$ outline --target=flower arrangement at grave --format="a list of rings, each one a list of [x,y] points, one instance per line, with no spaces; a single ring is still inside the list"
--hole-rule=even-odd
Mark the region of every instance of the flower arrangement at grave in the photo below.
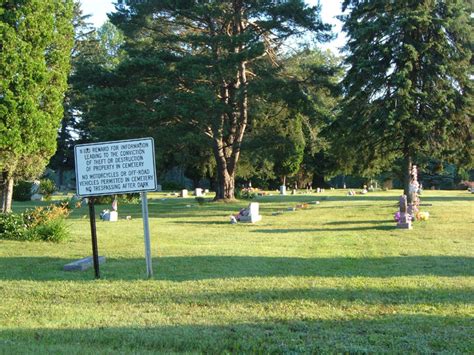
[[[258,188],[246,187],[247,188],[242,188],[238,193],[238,198],[245,199],[253,199],[257,197],[260,193]]]

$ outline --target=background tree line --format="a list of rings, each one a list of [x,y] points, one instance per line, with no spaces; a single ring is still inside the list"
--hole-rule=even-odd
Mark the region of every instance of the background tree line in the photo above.
[[[282,2],[233,0],[221,2],[153,1],[126,5],[119,4],[107,23],[94,32],[76,2],[74,16],[75,37],[69,86],[64,103],[64,116],[59,132],[58,149],[50,166],[60,171],[74,163],[70,148],[77,142],[101,141],[151,136],[155,139],[158,171],[164,171],[179,165],[194,182],[205,176],[213,181],[217,199],[233,199],[236,179],[283,183],[290,177],[302,183],[311,181],[321,186],[328,178],[337,174],[356,174],[370,178],[388,171],[399,176],[408,190],[409,168],[414,162],[428,167],[433,162],[453,162],[467,171],[472,165],[472,9],[467,1],[344,1],[343,8],[347,10],[343,20],[348,42],[342,59],[317,49],[317,43],[331,38],[330,27],[320,21],[320,7],[312,7],[299,0]],[[305,47],[290,49],[296,38],[305,38]],[[1,161],[10,161],[0,145]]]

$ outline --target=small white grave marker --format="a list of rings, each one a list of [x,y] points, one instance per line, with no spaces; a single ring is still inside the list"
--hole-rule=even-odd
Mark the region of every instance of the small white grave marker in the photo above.
[[[244,216],[240,216],[240,221],[243,222],[247,222],[254,223],[259,221],[263,218],[262,217],[259,213],[259,203],[255,202],[251,202],[253,203],[250,203],[248,208],[249,212],[248,215]]]

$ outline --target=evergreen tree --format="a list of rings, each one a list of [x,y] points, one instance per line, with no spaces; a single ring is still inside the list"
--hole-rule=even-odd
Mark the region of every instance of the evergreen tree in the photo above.
[[[291,36],[300,35],[309,29],[316,38],[323,38],[327,27],[319,20],[319,7],[307,7],[302,0],[292,0],[277,2],[271,0],[253,1],[234,0],[230,1],[204,1],[188,2],[165,1],[129,2],[127,6],[119,6],[118,12],[112,15],[112,22],[124,32],[128,57],[128,68],[140,66],[132,75],[141,76],[140,85],[135,87],[135,103],[142,105],[142,110],[147,112],[143,118],[147,126],[153,126],[152,122],[185,126],[208,137],[208,145],[212,148],[217,168],[217,199],[234,199],[234,183],[237,164],[240,157],[242,143],[249,120],[249,94],[259,82],[258,63],[262,61],[271,61],[277,67],[276,54],[282,44]]]
[[[339,156],[343,157],[345,166],[371,174],[389,167],[398,157],[404,160],[404,193],[409,196],[410,169],[419,154],[446,159],[470,160],[472,156],[471,122],[472,114],[472,52],[473,20],[466,8],[466,1],[454,0],[405,0],[389,1],[367,0],[344,0],[342,9],[351,11],[345,18],[344,29],[347,33],[349,54],[346,61],[348,72],[344,81],[345,95],[345,105],[337,126],[340,137]]]
[[[76,127],[80,118],[80,115],[77,101],[80,99],[80,93],[75,84],[78,64],[90,57],[95,50],[97,39],[96,41],[95,30],[92,25],[88,20],[91,15],[84,15],[79,1],[75,1],[73,7],[74,44],[71,53],[71,71],[68,80],[68,89],[66,92],[64,102],[64,111],[57,137],[57,148],[55,153],[51,159],[48,166],[56,172],[58,176],[58,186],[64,185],[64,171],[74,169],[74,145],[78,138],[78,133]]]
[[[14,179],[34,177],[41,173],[56,148],[56,137],[63,110],[62,104],[67,84],[70,52],[72,45],[72,16],[73,6],[71,0],[53,1],[21,0],[1,0],[0,5],[0,171],[2,177],[2,212],[8,212],[11,208],[12,191]]]

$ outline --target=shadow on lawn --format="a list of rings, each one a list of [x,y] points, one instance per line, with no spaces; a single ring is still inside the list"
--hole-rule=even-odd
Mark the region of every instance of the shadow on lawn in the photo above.
[[[333,227],[327,228],[313,228],[299,229],[295,228],[289,229],[274,229],[276,228],[268,229],[258,229],[252,231],[257,233],[274,234],[296,233],[315,232],[326,232],[349,231],[358,231],[383,230],[383,231],[396,230],[397,229],[396,225],[386,225],[382,226],[365,226],[349,227],[331,228]],[[385,222],[378,222],[381,223],[387,223]]]
[[[185,352],[226,353],[267,353],[370,352],[397,352],[434,353],[442,352],[469,353],[473,351],[471,337],[472,325],[467,318],[456,316],[438,316],[417,314],[380,316],[370,319],[294,319],[275,319],[259,322],[237,322],[233,324],[211,325],[189,324],[159,325],[134,325],[123,327],[108,327],[57,329],[46,328],[24,329],[4,329],[0,330],[1,348],[7,353],[16,353],[20,350],[43,353],[53,352],[70,353],[83,352],[90,353]]]
[[[290,277],[294,276],[307,277],[394,277],[424,275],[443,276],[451,277],[456,276],[474,276],[474,258],[461,256],[402,256],[362,258],[339,257],[333,258],[316,258],[241,256],[178,256],[170,257],[153,258],[153,264],[155,273],[154,279],[158,280],[181,281],[232,278],[257,277]],[[92,268],[85,272],[68,272],[62,271],[63,266],[74,260],[57,258],[39,257],[6,257],[0,259],[0,280],[91,280],[93,273]],[[111,280],[134,280],[144,278],[145,264],[144,258],[134,259],[113,259],[107,259],[107,263],[101,266],[102,277]]]

